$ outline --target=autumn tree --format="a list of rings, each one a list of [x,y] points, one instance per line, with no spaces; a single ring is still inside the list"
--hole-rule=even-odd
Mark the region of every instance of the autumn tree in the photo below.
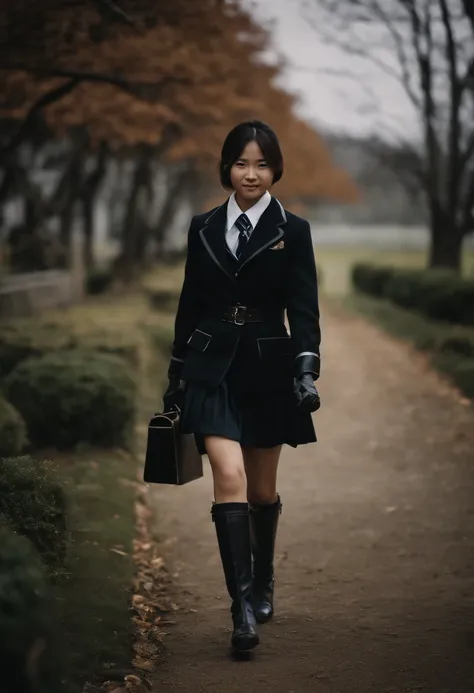
[[[278,130],[287,153],[288,173],[278,191],[287,201],[311,197],[354,198],[354,187],[343,173],[335,169],[320,138],[311,128],[293,115],[293,98],[273,85],[278,70],[262,63],[260,56],[268,38],[235,3],[176,0],[172,7],[149,13],[151,3],[120,4],[124,17],[112,2],[107,15],[102,2],[59,4],[49,0],[42,5],[42,22],[48,46],[35,35],[37,24],[24,28],[31,41],[21,59],[8,53],[10,69],[1,71],[7,106],[2,114],[20,125],[3,146],[4,181],[10,169],[19,169],[15,153],[19,144],[40,126],[51,136],[68,143],[65,171],[52,198],[36,207],[28,222],[29,229],[40,228],[46,216],[60,215],[62,241],[66,244],[78,201],[83,212],[89,260],[91,262],[92,204],[110,160],[131,171],[128,190],[118,194],[127,198],[121,236],[122,248],[119,265],[127,276],[146,256],[150,241],[162,249],[167,227],[184,197],[197,212],[214,194],[215,166],[224,135],[237,121],[256,116],[268,121]],[[166,176],[166,195],[157,208],[154,180]],[[0,62],[6,58],[0,42]],[[78,17],[78,5],[86,11]],[[32,193],[27,185],[23,193]]]

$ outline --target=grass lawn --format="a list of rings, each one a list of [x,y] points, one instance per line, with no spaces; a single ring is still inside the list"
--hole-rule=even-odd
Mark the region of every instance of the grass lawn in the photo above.
[[[69,509],[69,527],[72,533],[67,569],[67,577],[55,587],[62,630],[67,687],[71,693],[79,692],[93,671],[110,665],[119,668],[130,667],[131,658],[132,632],[130,614],[130,594],[134,569],[132,556],[135,531],[134,504],[137,461],[132,455],[121,450],[111,451],[91,451],[73,455],[52,454],[58,474],[65,480]]]
[[[355,246],[330,247],[315,245],[316,262],[321,271],[321,286],[323,291],[328,294],[345,294],[351,291],[350,278],[351,267],[358,262],[375,262],[400,267],[412,268],[426,267],[427,251],[413,250],[387,250],[373,247]],[[463,263],[463,274],[468,275],[474,275],[474,250],[464,252]]]

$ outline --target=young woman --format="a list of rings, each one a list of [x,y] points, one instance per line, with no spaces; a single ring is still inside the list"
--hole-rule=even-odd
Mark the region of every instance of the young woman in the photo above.
[[[229,595],[233,622],[232,646],[240,652],[254,648],[259,641],[255,623],[268,621],[273,615],[274,551],[278,521],[282,506],[277,490],[277,470],[282,444],[294,446],[316,440],[311,414],[321,405],[314,382],[320,375],[320,335],[317,278],[309,223],[285,210],[268,191],[283,175],[283,157],[274,130],[258,120],[237,124],[224,141],[220,165],[221,184],[233,192],[226,203],[210,212],[193,217],[189,231],[185,276],[175,323],[175,336],[169,371],[169,385],[164,397],[164,407],[181,406],[183,431],[195,434],[201,453],[208,455],[213,475],[215,501],[211,511]],[[283,322],[286,309],[291,336]]]

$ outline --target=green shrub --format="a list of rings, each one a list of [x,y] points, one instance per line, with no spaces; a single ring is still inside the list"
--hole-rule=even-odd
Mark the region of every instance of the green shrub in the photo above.
[[[9,527],[16,533],[29,539],[41,555],[46,566],[53,571],[61,567],[66,557],[67,539],[65,493],[54,476],[50,462],[36,460],[24,455],[24,457],[0,458],[0,523]]]
[[[119,357],[87,351],[71,350],[29,359],[21,363],[8,377],[5,382],[7,397],[21,413],[26,423],[29,437],[34,444],[69,449],[81,442],[103,446],[123,445],[129,442],[134,415],[135,395],[135,383],[129,372],[127,364]]]
[[[72,348],[76,342],[74,335],[60,324],[40,324],[20,322],[2,326],[0,337],[0,378],[4,378],[21,362],[29,357],[40,356],[54,350]]]
[[[409,309],[414,309],[432,319],[463,325],[474,325],[474,279],[464,279],[450,270],[423,270],[390,268],[382,266],[361,263],[355,265],[352,269],[352,281],[355,289],[374,296],[387,298],[398,306]]]
[[[458,361],[451,375],[454,382],[467,397],[474,399],[474,358],[462,359]]]
[[[416,270],[409,270],[397,269],[392,272],[392,275],[385,286],[383,296],[387,298],[403,308],[417,308],[417,299],[420,287],[420,273]]]
[[[78,336],[75,343],[76,348],[83,350],[89,350],[101,353],[113,355],[121,357],[133,366],[137,366],[139,358],[137,341],[134,337],[127,334],[111,332],[107,330],[92,332]]]
[[[385,287],[390,280],[394,270],[390,267],[386,266],[380,266],[367,263],[357,263],[352,269],[351,278],[355,288],[365,293],[375,296],[383,296],[385,291]]]
[[[466,280],[451,272],[433,270],[423,273],[419,294],[417,306],[419,310],[433,319],[444,320],[457,324],[474,325],[474,281]]]
[[[174,335],[174,330],[170,328],[162,326],[149,326],[148,329],[152,343],[166,360],[170,358],[171,354]]]
[[[434,354],[432,358],[433,365],[439,370],[447,374],[450,378],[463,394],[470,398],[474,399],[474,358],[465,358],[455,353],[450,353]]]
[[[82,349],[120,356],[134,366],[138,364],[138,344],[134,336],[121,332],[99,329],[82,333],[75,331],[73,327],[68,325],[46,324],[20,321],[3,328],[0,337],[0,380],[4,379],[21,362],[31,357],[39,357],[55,351],[62,351]]]
[[[88,294],[95,295],[103,293],[111,286],[114,280],[114,275],[111,269],[107,268],[96,268],[89,271],[86,281],[86,290]]]
[[[439,353],[452,353],[467,358],[474,358],[474,335],[451,333],[438,338],[432,348]]]
[[[0,396],[0,457],[15,456],[22,452],[27,442],[26,426],[24,421],[20,414],[11,404]]]
[[[62,651],[59,639],[61,637],[58,616],[53,599],[53,591],[37,553],[28,540],[13,533],[6,528],[0,528],[0,666],[3,672],[1,693],[19,693],[23,691],[47,691],[53,693],[64,690],[62,682],[64,675]],[[34,666],[27,667],[26,663],[40,643],[45,645],[45,649],[40,648],[34,661]]]

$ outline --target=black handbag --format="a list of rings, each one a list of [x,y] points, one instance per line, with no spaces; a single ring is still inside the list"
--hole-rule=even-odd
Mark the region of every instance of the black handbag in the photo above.
[[[198,450],[195,440],[194,434],[180,433],[180,409],[172,409],[171,411],[155,414],[149,422],[145,463],[144,470],[144,481],[148,483],[182,485],[203,477],[202,457]]]

